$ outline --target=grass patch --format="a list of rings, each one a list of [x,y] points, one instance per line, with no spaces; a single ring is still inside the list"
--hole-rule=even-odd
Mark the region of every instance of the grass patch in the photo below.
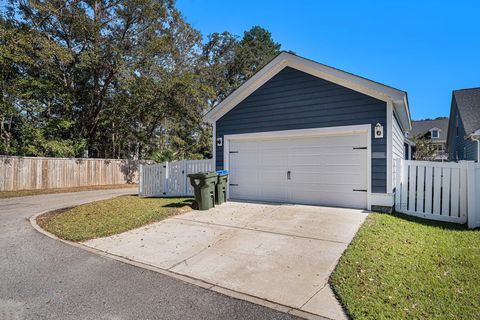
[[[122,184],[118,185],[112,185],[90,186],[77,187],[63,188],[43,189],[12,191],[4,191],[0,192],[0,199],[18,197],[37,195],[48,194],[62,193],[71,192],[76,192],[98,190],[116,189],[123,188],[131,188],[138,187],[138,184]]]
[[[330,280],[336,293],[352,318],[359,319],[480,319],[480,230],[467,230],[462,226],[419,219],[399,214],[388,215],[384,214],[371,214],[359,231],[355,238],[342,257]]]
[[[95,202],[68,209],[56,211],[41,216],[37,218],[37,223],[44,229],[62,239],[73,241],[82,241],[100,237],[108,236],[120,233],[162,220],[170,216],[191,210],[193,199],[189,198],[144,198],[136,196],[123,196],[117,198]]]

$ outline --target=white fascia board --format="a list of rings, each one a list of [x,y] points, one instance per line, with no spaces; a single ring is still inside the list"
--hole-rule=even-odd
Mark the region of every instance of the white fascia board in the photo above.
[[[279,55],[224,100],[208,112],[204,117],[204,121],[211,123],[219,119],[252,93],[287,66],[340,85],[353,90],[386,102],[392,102],[397,112],[400,116],[400,121],[404,130],[411,130],[410,116],[408,108],[406,93],[401,91],[381,84],[322,64],[284,52]]]
[[[411,118],[407,99],[406,94],[403,100],[394,100],[393,102],[393,106],[395,110],[395,112],[399,119],[400,125],[403,131],[411,131],[412,129]]]
[[[286,66],[283,54],[280,54],[252,77],[248,80],[221,102],[205,114],[203,121],[210,123],[217,120],[225,114],[249,95],[274,76]]]

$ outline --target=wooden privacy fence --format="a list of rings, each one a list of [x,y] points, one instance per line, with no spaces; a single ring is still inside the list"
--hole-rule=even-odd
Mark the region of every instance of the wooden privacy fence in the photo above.
[[[132,160],[104,159],[74,158],[19,157],[5,156],[0,156],[0,191],[12,191],[34,189],[59,188],[72,187],[134,183],[138,182],[138,169],[141,162]]]
[[[459,223],[464,223],[468,222],[468,226],[472,228],[480,226],[480,165],[470,161],[456,163],[450,162],[445,163],[422,161],[402,160],[398,159],[396,165],[396,174],[395,205],[396,211],[415,216],[435,220]]]
[[[142,165],[140,168],[139,195],[152,197],[171,196],[193,196],[193,189],[191,186],[187,174],[210,171],[214,170],[212,159],[209,160],[184,160],[172,162],[168,162],[152,165]]]

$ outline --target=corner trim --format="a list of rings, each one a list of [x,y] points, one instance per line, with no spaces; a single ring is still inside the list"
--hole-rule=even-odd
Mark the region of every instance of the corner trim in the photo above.
[[[393,146],[393,105],[391,102],[387,102],[387,112],[386,117],[387,127],[386,148],[387,156],[386,163],[387,167],[386,174],[386,192],[393,192],[393,187],[392,183],[393,179],[392,174],[393,176],[393,163],[392,159],[393,155],[392,144]]]
[[[212,143],[213,147],[212,152],[212,164],[215,171],[216,169],[216,132],[216,121],[213,121],[212,124]]]

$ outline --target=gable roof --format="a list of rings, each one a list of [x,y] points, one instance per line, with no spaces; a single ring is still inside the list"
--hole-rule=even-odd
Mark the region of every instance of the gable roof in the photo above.
[[[461,119],[467,136],[471,134],[480,129],[480,88],[471,88],[469,89],[454,90],[453,93],[459,114]]]
[[[417,136],[422,136],[431,130],[431,129],[436,128],[442,130],[443,135],[441,136],[441,140],[442,139],[446,138],[448,129],[448,125],[449,119],[445,117],[446,118],[439,118],[432,120],[424,120],[412,121],[412,129],[410,134],[412,137]]]
[[[219,119],[243,100],[283,69],[287,66],[304,72],[378,99],[387,102],[391,102],[396,114],[400,121],[401,125],[404,130],[411,130],[411,124],[407,93],[405,92],[359,76],[315,62],[287,52],[282,52],[226,98],[205,114],[204,121],[209,123],[213,123]]]

